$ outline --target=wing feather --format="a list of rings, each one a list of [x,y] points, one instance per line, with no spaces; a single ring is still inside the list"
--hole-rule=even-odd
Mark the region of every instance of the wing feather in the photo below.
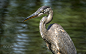
[[[59,49],[62,54],[67,54],[65,53],[70,54],[76,54],[76,50],[73,42],[67,32],[60,26],[61,27],[56,28],[55,30],[55,34],[57,37],[57,41],[58,39],[57,44],[59,47]]]

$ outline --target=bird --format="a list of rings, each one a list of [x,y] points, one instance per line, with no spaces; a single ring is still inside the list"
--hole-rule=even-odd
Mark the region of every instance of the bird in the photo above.
[[[50,24],[46,30],[46,25],[51,22],[51,21],[53,18],[53,11],[51,7],[47,6],[43,6],[41,7],[35,12],[31,15],[29,16],[25,19],[24,20],[23,22],[28,20],[34,18],[38,17],[44,14],[47,14],[47,16],[42,17],[41,21],[40,19],[39,28],[42,39],[46,42],[47,47],[52,53],[53,54],[77,54],[77,52],[74,44],[72,40],[68,34],[63,28],[62,26],[56,23]]]

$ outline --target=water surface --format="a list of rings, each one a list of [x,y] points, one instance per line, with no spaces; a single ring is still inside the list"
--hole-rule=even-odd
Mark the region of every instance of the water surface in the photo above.
[[[72,39],[76,47],[78,54],[86,54],[86,2],[84,0],[82,1],[79,0],[75,1],[67,0],[68,1],[47,0],[20,0],[22,1],[18,0],[10,0],[6,1],[4,0],[1,2],[0,13],[0,40],[1,38],[0,43],[1,41],[0,48],[0,54],[52,54],[47,48],[45,43],[41,37],[40,35],[39,28],[39,23],[41,19],[43,16],[29,20],[25,22],[22,22],[24,19],[33,13],[40,7],[44,5],[49,6],[54,10],[54,14],[52,22],[49,24],[53,23],[57,23],[61,25],[68,33]],[[49,25],[48,23],[47,27]]]

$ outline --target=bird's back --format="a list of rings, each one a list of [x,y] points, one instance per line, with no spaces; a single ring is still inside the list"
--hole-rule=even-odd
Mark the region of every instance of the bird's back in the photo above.
[[[58,51],[59,53],[64,54],[76,54],[76,49],[73,42],[72,41],[70,37],[67,33],[60,25],[55,23],[56,24],[52,24],[47,28],[49,29],[47,29],[49,33],[48,36],[52,38],[50,38],[51,42],[50,40],[51,46],[49,46],[51,51],[55,53]]]

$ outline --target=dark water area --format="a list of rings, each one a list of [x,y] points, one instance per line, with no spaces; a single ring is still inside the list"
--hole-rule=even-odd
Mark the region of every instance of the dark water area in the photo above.
[[[78,53],[76,54],[86,54],[86,1],[84,0],[64,0],[66,1],[58,0],[59,1],[55,0],[0,0],[0,54],[53,54],[47,49],[46,44],[42,38],[41,38],[39,30],[39,23],[41,19],[44,16],[41,16],[37,18],[32,19],[25,22],[22,22],[24,19],[33,13],[40,7],[46,5],[44,6],[49,6],[53,9],[54,13],[53,19],[52,22],[47,25],[48,26],[49,24],[56,23],[60,24],[67,32],[70,36],[74,43]]]

